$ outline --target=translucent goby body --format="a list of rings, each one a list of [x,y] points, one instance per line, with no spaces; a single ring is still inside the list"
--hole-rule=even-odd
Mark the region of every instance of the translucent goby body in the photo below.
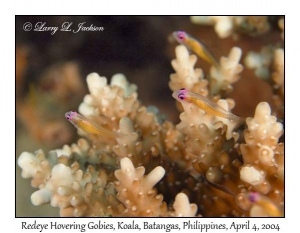
[[[76,128],[81,130],[89,134],[103,135],[104,136],[113,138],[114,136],[115,138],[115,133],[102,127],[92,120],[85,117],[74,111],[70,111],[66,113],[65,114],[66,119],[72,123]]]
[[[207,113],[213,115],[224,118],[234,121],[239,122],[239,123],[243,121],[243,118],[239,117],[224,109],[217,104],[211,101],[205,97],[193,92],[187,90],[183,88],[181,89],[173,92],[172,96],[179,101],[185,104],[189,104],[197,107],[201,109]]]
[[[219,63],[213,54],[205,44],[199,40],[196,39],[184,31],[176,31],[172,33],[175,38],[179,43],[184,45],[198,56],[208,62],[217,67],[221,66],[219,64]]]
[[[253,203],[259,206],[271,217],[283,217],[284,215],[282,209],[270,199],[267,197],[262,195],[257,192],[252,192],[247,194],[248,199]]]

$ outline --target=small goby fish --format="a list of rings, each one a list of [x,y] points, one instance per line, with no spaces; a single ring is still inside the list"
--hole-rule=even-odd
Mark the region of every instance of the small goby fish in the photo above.
[[[265,212],[271,217],[283,217],[283,213],[279,206],[274,203],[273,202],[272,200],[259,194],[258,192],[252,192],[247,195],[249,200],[253,203],[258,205],[258,206],[262,207]]]
[[[81,130],[89,134],[92,134],[101,135],[113,138],[116,135],[111,131],[106,129],[89,119],[85,117],[74,111],[70,111],[66,113],[65,114],[66,119],[72,123],[76,128]]]
[[[189,91],[184,88],[181,89],[173,92],[172,96],[177,100],[183,103],[192,105],[197,107],[203,110],[209,114],[228,119],[234,121],[241,122],[242,118],[235,115],[227,111],[215,103],[210,101],[210,100],[203,96],[199,94]]]
[[[190,35],[184,31],[177,31],[173,32],[173,35],[177,41],[181,44],[185,45],[187,48],[191,50],[197,55],[206,61],[212,64],[217,67],[221,66],[219,64],[219,63],[213,54],[203,42],[194,38]]]

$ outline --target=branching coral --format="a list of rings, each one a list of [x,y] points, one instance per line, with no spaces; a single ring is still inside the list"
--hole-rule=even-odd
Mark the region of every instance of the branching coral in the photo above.
[[[260,53],[250,52],[246,55],[245,62],[248,68],[255,69],[255,75],[260,78],[268,82],[272,85],[274,94],[273,97],[274,103],[276,108],[274,110],[274,115],[275,115],[282,119],[284,115],[284,74],[284,50],[281,48],[274,48],[274,46],[269,46],[267,47],[263,47]]]
[[[114,187],[107,183],[108,177],[104,169],[96,171],[94,167],[90,165],[85,169],[85,163],[91,163],[97,158],[98,163],[103,159],[102,155],[91,148],[87,141],[80,139],[78,144],[74,144],[70,147],[66,146],[62,149],[49,152],[47,157],[42,151],[38,151],[34,154],[23,152],[18,160],[19,166],[23,169],[22,176],[26,178],[32,177],[32,186],[40,189],[32,194],[31,198],[33,205],[39,205],[50,202],[52,206],[59,207],[61,216],[102,216],[107,214],[104,211],[106,195],[114,192]]]
[[[203,79],[203,73],[202,69],[193,69],[197,59],[196,55],[189,55],[188,51],[184,45],[178,45],[175,50],[176,55],[176,59],[171,62],[173,67],[176,72],[175,74],[171,74],[170,79],[169,86],[172,91],[178,90],[183,87],[200,94],[206,97],[208,93],[207,86],[207,80]]]
[[[171,74],[170,79],[169,86],[171,90],[175,91],[181,88],[185,88],[192,91],[200,94],[204,96],[208,96],[208,81],[204,77],[202,69],[194,69],[194,66],[198,58],[194,55],[189,55],[188,51],[184,45],[180,45],[176,47],[176,58],[178,59],[173,60],[171,64],[176,72],[175,74]],[[220,67],[216,67],[212,66],[210,74],[210,89],[211,95],[215,95],[218,93],[225,94],[229,93],[232,89],[231,83],[232,84],[239,80],[239,73],[244,69],[239,63],[242,53],[240,48],[235,47],[231,49],[228,57],[222,57],[220,61]]]
[[[118,181],[115,182],[115,187],[118,192],[117,198],[125,205],[125,209],[123,213],[129,216],[160,216],[167,211],[166,203],[162,203],[163,198],[162,195],[157,195],[155,189],[154,191],[153,186],[164,176],[165,172],[163,168],[159,166],[154,169],[146,176],[144,176],[145,171],[145,167],[139,167],[135,169],[130,159],[124,157],[121,161],[121,169],[115,171],[115,175]]]
[[[270,73],[269,68],[272,62],[273,56],[273,48],[270,46],[266,47],[263,47],[259,54],[257,53],[252,51],[248,53],[245,59],[245,63],[249,69],[255,69],[255,75],[260,78],[263,79],[268,80],[269,76],[270,78]]]
[[[232,88],[231,84],[235,83],[240,78],[239,73],[243,70],[243,66],[239,63],[242,53],[241,49],[237,47],[233,47],[235,48],[232,48],[228,56],[229,57],[222,57],[220,61],[220,68],[213,67],[212,66],[210,75],[211,74],[210,89],[212,95],[219,93],[224,94],[228,94],[231,90],[232,92]]]
[[[33,153],[23,152],[18,159],[18,164],[22,169],[22,178],[32,178],[32,186],[39,189],[31,195],[31,200],[34,205],[49,203],[53,206],[60,207],[60,216],[126,216],[130,217],[149,216],[159,217],[224,216],[281,216],[284,205],[284,154],[283,125],[276,120],[283,117],[272,113],[269,103],[262,102],[257,105],[254,117],[247,117],[245,123],[240,127],[241,122],[219,116],[197,106],[178,102],[180,122],[176,125],[162,118],[160,113],[156,108],[143,106],[137,97],[137,86],[128,82],[123,74],[114,75],[109,85],[106,78],[94,73],[87,75],[87,83],[89,91],[79,107],[79,112],[95,123],[113,132],[114,137],[89,134],[79,129],[78,133],[83,137],[75,144],[51,151],[46,156],[42,150]],[[173,91],[184,88],[201,95],[214,102],[225,111],[231,112],[235,104],[234,99],[224,99],[233,88],[232,84],[238,81],[242,75],[243,67],[240,63],[242,50],[236,46],[231,49],[228,56],[220,58],[220,67],[212,67],[208,79],[201,68],[194,68],[198,57],[189,54],[188,50],[182,44],[175,48],[176,58],[171,63],[175,71],[170,77],[169,87]],[[273,54],[268,57],[273,62],[273,70],[269,73],[275,94],[280,101],[284,98],[284,90],[283,49],[270,47]],[[261,33],[269,28],[261,26],[259,22],[265,22],[265,18],[256,19],[241,17],[221,17],[207,20],[229,25],[226,30],[220,33],[224,37],[230,35],[242,22],[254,25]],[[260,67],[263,62],[254,56],[256,64],[251,67]],[[278,107],[283,107],[283,102],[278,101]],[[249,55],[247,63],[254,57]],[[272,64],[270,61],[266,67]]]
[[[230,36],[239,31],[253,35],[261,34],[266,32],[270,29],[270,25],[268,21],[268,16],[191,16],[191,21],[196,24],[200,24],[213,25],[216,32],[220,38],[225,38]]]
[[[255,190],[260,192],[265,200],[270,203],[278,203],[274,205],[280,206],[279,208],[283,207],[284,193],[284,147],[283,143],[278,143],[279,139],[283,133],[283,128],[282,124],[276,121],[276,117],[272,116],[268,103],[262,102],[257,106],[254,118],[247,118],[248,129],[245,130],[245,138],[246,144],[241,144],[241,152],[243,157],[244,163],[240,170],[240,179],[251,185],[249,189]],[[250,214],[256,216],[265,216],[271,210],[262,208],[255,204],[250,208]],[[237,200],[240,207],[245,209],[249,209],[251,205],[244,202],[245,197],[242,196],[246,194],[241,194]]]
[[[273,189],[270,184],[266,179],[278,180],[279,184],[278,188],[281,193],[283,192],[283,162],[283,144],[278,142],[280,137],[283,133],[283,128],[282,124],[276,121],[276,117],[272,116],[270,108],[268,104],[263,102],[257,106],[254,118],[247,118],[246,122],[249,128],[245,130],[245,138],[246,144],[241,144],[241,150],[243,157],[244,164],[240,172],[242,180],[255,186],[260,191],[265,194],[270,192]]]

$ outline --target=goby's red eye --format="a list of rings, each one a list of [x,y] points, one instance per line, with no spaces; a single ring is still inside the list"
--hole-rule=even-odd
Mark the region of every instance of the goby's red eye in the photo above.
[[[184,100],[185,99],[185,95],[183,94],[179,94],[178,97],[179,99]]]

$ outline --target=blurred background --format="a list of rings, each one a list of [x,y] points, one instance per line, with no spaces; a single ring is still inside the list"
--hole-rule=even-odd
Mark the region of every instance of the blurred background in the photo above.
[[[209,47],[218,59],[222,56],[227,56],[233,45],[242,48],[243,52],[242,65],[245,55],[250,51],[259,52],[263,46],[271,44],[282,43],[278,26],[278,17],[272,16],[267,19],[271,29],[264,33],[257,33],[253,35],[241,32],[236,36],[231,36],[225,39],[220,39],[212,26],[207,26],[192,24],[189,16],[16,16],[16,160],[23,151],[33,152],[41,148],[46,153],[50,150],[62,147],[65,144],[73,143],[77,140],[76,129],[64,118],[64,113],[71,110],[77,110],[84,96],[88,92],[85,78],[89,73],[96,72],[110,80],[115,73],[123,73],[131,83],[135,83],[138,87],[138,95],[143,105],[154,105],[159,108],[161,112],[167,115],[167,119],[179,123],[179,115],[177,110],[168,85],[170,74],[174,72],[171,66],[171,60],[175,58],[174,47],[179,44],[172,38],[171,33],[178,30],[183,30],[200,39]],[[228,97],[234,98],[236,105],[232,112],[241,116],[253,116],[257,102],[266,101],[272,105],[272,91],[271,86],[254,75],[254,71],[244,67],[241,78],[234,86],[234,90]],[[33,216],[58,216],[59,210],[48,205],[36,207],[31,204],[30,196],[36,189],[30,188],[30,180],[21,178],[21,169],[16,165],[16,216],[20,217]],[[45,23],[44,27],[60,27],[64,22],[72,22],[72,29],[77,29],[77,24],[85,22],[84,26],[104,27],[104,31],[81,31],[77,33],[57,31],[52,36],[50,31],[24,31],[23,27],[29,21],[33,26],[38,22]],[[199,58],[195,67],[203,69],[205,73],[209,73],[210,65]]]

